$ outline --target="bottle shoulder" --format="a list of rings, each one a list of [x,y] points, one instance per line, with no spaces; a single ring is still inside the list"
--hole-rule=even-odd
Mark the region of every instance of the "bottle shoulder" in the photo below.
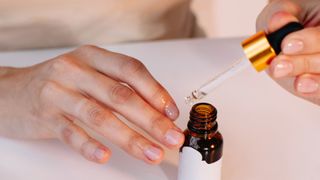
[[[204,160],[208,163],[210,163],[214,162],[218,160],[222,157],[223,147],[223,138],[220,132],[218,131],[214,132],[211,134],[207,136],[205,136],[193,133],[191,131],[187,130],[183,133],[185,133],[185,140],[184,144],[181,149],[181,151],[183,147],[190,147],[196,150],[200,153],[202,154],[203,160]]]
[[[213,132],[209,134],[198,134],[194,133],[189,130],[185,130],[184,133],[186,140],[184,141],[202,141],[211,142],[209,143],[205,143],[208,144],[212,143],[217,144],[222,144],[223,142],[223,138],[222,134],[218,131]]]

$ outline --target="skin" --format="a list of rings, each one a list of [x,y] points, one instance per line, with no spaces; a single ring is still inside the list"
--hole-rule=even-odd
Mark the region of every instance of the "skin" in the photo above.
[[[146,138],[129,127],[115,115],[119,114],[146,132],[158,142],[169,148],[178,148],[183,144],[184,138],[182,131],[171,122],[178,117],[179,112],[173,100],[168,93],[151,75],[141,62],[133,58],[93,46],[83,46],[75,50],[31,67],[19,68],[0,67],[0,135],[12,138],[35,139],[55,138],[60,140],[89,160],[99,163],[105,163],[111,156],[110,150],[94,138],[90,137],[83,127],[93,130],[135,157],[151,164],[158,164],[163,158],[163,149],[157,144]],[[292,21],[298,21],[304,24],[305,29],[288,35],[282,43],[282,54],[275,58],[270,65],[269,74],[283,87],[298,96],[320,105],[320,30],[318,26],[320,22],[320,3],[316,0],[298,0],[294,1],[284,0],[277,0],[270,3],[257,18],[257,29],[272,32]]]
[[[271,77],[283,87],[297,96],[305,99],[320,106],[320,42],[320,4],[318,0],[274,0],[269,3],[257,18],[257,30],[264,30],[268,32],[272,32],[278,29],[288,23],[294,21],[302,23],[306,29],[289,34],[282,42],[282,53],[275,58],[271,63],[270,67],[268,70]]]
[[[177,118],[179,113],[174,101],[168,93],[151,75],[141,62],[133,58],[93,46],[83,46],[75,50],[33,66],[24,68],[18,68],[0,67],[0,135],[12,138],[34,139],[57,138],[78,152],[87,159],[99,163],[104,163],[110,158],[111,152],[108,148],[92,137],[85,131],[83,127],[90,129],[99,134],[120,147],[129,154],[150,164],[158,164],[163,158],[163,149],[158,145],[132,129],[118,118],[115,114],[119,114],[146,132],[159,143],[169,148],[179,148],[185,140],[182,131],[171,121]]]

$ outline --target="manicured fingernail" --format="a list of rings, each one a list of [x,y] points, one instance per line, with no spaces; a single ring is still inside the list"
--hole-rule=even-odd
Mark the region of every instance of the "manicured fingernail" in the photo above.
[[[293,67],[292,63],[291,63],[287,61],[281,61],[279,62],[274,66],[273,71],[273,76],[276,78],[284,77],[288,75],[293,71]]]
[[[94,153],[94,156],[99,160],[103,160],[107,158],[108,158],[108,154],[106,150],[103,148],[97,148]]]
[[[174,120],[179,116],[179,112],[177,106],[171,102],[170,102],[166,104],[165,109],[165,113],[167,117],[173,120]]]
[[[309,78],[302,78],[304,79],[300,79],[297,86],[297,90],[302,93],[312,93],[316,92],[319,88],[319,84],[314,80]]]
[[[184,136],[181,132],[177,132],[179,131],[173,129],[169,129],[166,134],[165,136],[165,140],[168,144],[176,146],[174,145],[178,145],[181,144],[184,138]]]
[[[148,149],[147,147],[144,151],[145,156],[150,160],[153,161],[159,160],[161,157],[161,150],[155,147],[149,147]]]
[[[299,52],[303,50],[304,45],[302,41],[300,40],[293,39],[291,40],[286,44],[285,45],[282,50],[284,52],[282,53],[289,54],[294,54]]]

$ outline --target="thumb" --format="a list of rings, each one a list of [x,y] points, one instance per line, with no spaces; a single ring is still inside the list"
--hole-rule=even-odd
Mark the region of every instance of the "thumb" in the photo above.
[[[298,22],[301,9],[298,5],[288,0],[276,0],[267,5],[264,9],[260,14],[257,19],[256,25],[257,31],[265,30],[268,34],[269,33],[277,30],[290,22]]]
[[[266,31],[268,33],[273,32],[279,29],[287,24],[291,22],[299,22],[298,18],[290,13],[284,11],[280,11],[275,13],[274,13],[271,17],[268,23],[268,25]]]

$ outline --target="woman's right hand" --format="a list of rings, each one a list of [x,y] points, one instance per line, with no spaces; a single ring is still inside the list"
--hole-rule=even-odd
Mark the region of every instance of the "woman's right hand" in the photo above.
[[[272,61],[269,69],[269,73],[273,79],[286,89],[296,95],[312,102],[320,106],[320,2],[317,0],[275,0],[269,3],[257,18],[257,30],[264,30],[269,33],[275,31],[288,23],[293,21],[302,23],[305,27],[305,29],[289,34],[282,42],[282,53]]]
[[[95,139],[89,136],[84,129],[80,127],[79,123],[98,133],[130,154],[148,163],[155,164],[160,162],[163,158],[163,149],[158,145],[130,128],[115,115],[116,112],[151,135],[157,141],[169,148],[179,148],[185,140],[181,130],[174,125],[173,120],[178,117],[178,110],[173,100],[168,93],[151,75],[141,62],[133,58],[92,46],[84,46],[35,66],[24,68],[0,68],[0,134],[8,137],[30,139],[57,138],[69,145],[89,160],[102,163],[108,160],[111,154],[110,150]]]

